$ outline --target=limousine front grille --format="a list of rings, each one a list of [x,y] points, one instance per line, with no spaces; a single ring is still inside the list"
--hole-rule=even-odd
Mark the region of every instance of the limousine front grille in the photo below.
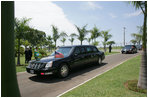
[[[31,66],[32,69],[40,69],[45,68],[46,63],[32,63]]]

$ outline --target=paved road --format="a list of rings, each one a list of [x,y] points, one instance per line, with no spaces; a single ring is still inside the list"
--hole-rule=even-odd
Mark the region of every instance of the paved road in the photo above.
[[[70,75],[70,76],[64,79],[60,79],[52,75],[48,76],[37,77],[37,76],[27,73],[28,72],[18,73],[17,76],[18,82],[21,94],[21,96],[26,97],[53,97],[57,96],[62,93],[79,84],[97,75],[105,72],[106,70],[110,69],[120,63],[128,59],[140,54],[141,53],[137,53],[135,54],[118,54],[107,56],[106,57],[101,66],[94,65],[90,65],[86,67],[82,67],[78,69],[73,70]]]

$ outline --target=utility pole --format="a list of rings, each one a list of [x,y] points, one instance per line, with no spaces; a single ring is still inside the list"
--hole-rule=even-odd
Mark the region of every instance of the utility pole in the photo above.
[[[124,39],[123,37],[124,41],[123,43],[125,47],[125,31],[126,27],[123,27],[124,31]]]

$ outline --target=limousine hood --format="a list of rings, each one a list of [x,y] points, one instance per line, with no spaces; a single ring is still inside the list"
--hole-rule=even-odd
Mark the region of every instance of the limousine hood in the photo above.
[[[58,60],[63,58],[56,58],[53,56],[49,56],[47,57],[42,58],[38,61],[34,61],[37,63],[47,63],[48,62]]]

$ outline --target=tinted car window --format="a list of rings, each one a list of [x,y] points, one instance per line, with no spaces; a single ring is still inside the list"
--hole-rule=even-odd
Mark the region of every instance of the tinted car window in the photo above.
[[[90,47],[86,47],[86,51],[89,53],[92,52],[92,48]]]
[[[127,45],[123,48],[126,49],[131,49],[132,47],[132,45]]]
[[[97,48],[93,47],[92,48],[93,52],[97,52],[98,51]]]
[[[74,54],[80,54],[80,50],[77,46],[74,52]]]
[[[80,50],[82,54],[85,53],[85,48],[84,47],[80,47]]]
[[[69,56],[70,52],[70,50],[73,48],[69,47],[61,47],[57,49],[56,52],[62,53],[64,56],[65,57]],[[55,55],[55,52],[54,52],[50,55],[53,56]]]

